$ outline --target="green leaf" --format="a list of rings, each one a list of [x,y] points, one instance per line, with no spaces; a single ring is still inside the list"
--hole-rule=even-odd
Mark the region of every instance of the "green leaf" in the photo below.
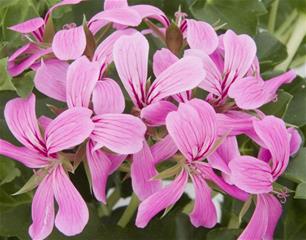
[[[217,228],[216,228],[212,230],[207,234],[207,239],[212,240],[221,240],[219,239],[226,240],[233,240],[237,239],[240,234],[243,231],[239,229]]]
[[[0,91],[5,90],[15,90],[15,88],[11,81],[11,77],[8,73],[6,69],[7,69],[7,58],[4,58],[0,59]]]
[[[261,109],[265,114],[269,115],[273,115],[281,118],[285,116],[286,113],[291,101],[293,97],[292,95],[283,90],[280,90],[278,93],[277,100],[264,105]]]
[[[219,21],[222,23],[227,23],[226,28],[232,29],[238,33],[247,33],[251,35],[255,35],[258,23],[258,16],[266,13],[267,12],[263,3],[257,0],[197,0],[191,5],[190,10],[195,18],[206,21],[213,24]]]
[[[17,94],[21,97],[27,97],[32,91],[34,87],[33,79],[34,77],[34,72],[29,72],[25,74],[20,76],[21,77],[16,77],[12,79],[12,82],[16,89]]]
[[[256,43],[257,47],[257,58],[258,56],[260,62],[261,70],[266,69],[270,69],[274,66],[286,59],[287,55],[287,53],[286,46],[283,44],[276,38],[270,33],[266,31],[261,32],[256,34],[254,39]]]
[[[284,120],[289,123],[298,126],[302,126],[306,124],[306,113],[305,109],[306,103],[306,79],[300,78],[298,78],[294,80],[292,84],[286,86],[285,84],[284,89],[293,96],[293,98],[284,117]]]
[[[299,183],[302,182],[306,182],[306,148],[302,148],[294,158],[289,161],[289,164],[287,169],[284,176],[295,181]]]
[[[294,198],[297,199],[306,199],[306,182],[302,182],[304,183],[301,183],[298,185],[296,189]]]
[[[15,167],[15,163],[12,160],[4,158],[5,157],[0,157],[0,185],[11,182],[12,181],[17,177],[20,176],[21,173],[19,169]]]

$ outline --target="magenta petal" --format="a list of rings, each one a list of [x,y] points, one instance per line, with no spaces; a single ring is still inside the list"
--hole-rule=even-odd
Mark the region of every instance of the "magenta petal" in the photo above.
[[[84,55],[73,62],[69,67],[67,73],[67,80],[66,89],[67,103],[68,107],[88,107],[91,97],[94,88],[98,80],[100,71],[100,67],[99,63],[95,62],[90,62]]]
[[[193,20],[188,18],[187,23],[187,41],[191,49],[199,49],[203,51],[207,54],[211,54],[217,48],[218,44],[218,38],[217,34],[212,26],[206,22]]]
[[[169,23],[169,21],[164,13],[158,8],[150,5],[144,4],[142,5],[135,5],[130,7],[131,9],[136,10],[141,17],[142,19],[147,18],[151,18],[156,20],[160,22],[164,27],[168,27]]]
[[[36,99],[34,94],[32,94],[25,99],[20,98],[16,98],[7,102],[4,112],[6,122],[10,130],[18,141],[31,150],[45,152],[45,145],[39,129],[36,115],[35,111],[35,107]]]
[[[155,168],[154,159],[152,155],[151,151],[147,143],[145,141],[143,147],[138,153],[133,154],[133,161],[131,167],[131,171],[132,187],[138,198],[142,201],[151,195],[156,192],[161,188],[161,184],[160,180],[153,180],[152,178],[158,174],[157,170]]]
[[[121,113],[124,111],[125,105],[125,100],[122,92],[120,87],[117,82],[109,78],[105,78],[100,81],[97,82],[95,87],[93,91],[92,97],[93,107],[96,114],[113,113]]]
[[[93,190],[94,194],[97,199],[97,200],[102,201],[105,205],[106,203],[106,189],[107,179],[109,175],[109,171],[112,164],[110,160],[103,151],[99,150],[94,151],[93,149],[94,145],[92,141],[89,141],[87,144],[86,152],[88,164],[91,176]]]
[[[255,210],[247,226],[239,237],[238,239],[240,240],[255,239],[266,239],[264,237],[268,227],[269,221],[269,216],[267,208],[267,202],[265,198],[264,199],[263,194],[259,194],[261,195],[257,195],[257,199],[256,206]]]
[[[58,211],[56,215],[55,221],[55,225],[59,231],[68,236],[72,236],[81,233],[87,223],[89,218],[89,214],[87,206],[85,202],[80,194],[74,186],[65,172],[62,166],[58,166],[54,171],[53,176],[53,189],[55,198],[58,204]]]
[[[140,117],[148,124],[151,126],[158,126],[163,125],[165,124],[165,120],[168,114],[169,113],[173,111],[177,110],[177,107],[172,103],[168,101],[160,101],[153,103],[143,108],[140,113]]]
[[[118,154],[106,153],[107,156],[111,162],[111,165],[109,171],[109,175],[115,172],[120,166],[125,159],[126,159],[127,155],[125,154]]]
[[[29,68],[40,58],[44,55],[45,55],[52,52],[52,48],[44,49],[40,49],[39,47],[32,43],[28,43],[14,52],[9,58],[8,61],[8,71],[10,75],[15,76],[19,75],[20,74],[25,70]],[[19,57],[22,57],[22,55],[30,55],[26,57],[21,61],[17,61]]]
[[[20,23],[13,26],[9,27],[9,29],[20,33],[31,33],[43,26],[45,24],[44,20],[40,17],[35,18],[31,19],[25,21],[25,22]]]
[[[272,191],[273,189],[272,185],[273,181],[271,170],[269,164],[263,161],[250,156],[241,156],[229,162],[229,167],[231,171],[231,181],[238,187],[243,190],[247,192],[256,194],[261,193],[267,193]]]
[[[34,79],[35,87],[41,92],[47,96],[48,96],[57,100],[65,102],[66,100],[66,75],[69,64],[65,62],[56,60],[51,60],[53,61],[42,62],[39,68],[37,69],[36,74]]]
[[[153,57],[153,70],[154,74],[156,77],[170,66],[179,60],[177,56],[176,56],[169,50],[165,48],[161,48],[163,49],[156,51]]]
[[[119,39],[118,39],[114,45],[113,56],[117,71],[122,82],[124,86],[131,98],[134,103],[136,107],[142,108],[145,102],[146,94],[145,95],[146,90],[147,72],[148,62],[149,46],[148,42],[144,36],[138,32],[130,36],[123,36]]]
[[[0,139],[0,155],[2,155],[16,160],[28,167],[31,168],[39,168],[44,167],[48,165],[48,162],[44,160],[44,156],[39,153],[39,152],[31,150],[25,147],[19,147],[15,146],[8,142]]]
[[[285,124],[283,120],[272,116],[267,116],[262,120],[258,121],[254,121],[254,128],[256,133],[259,137],[265,146],[262,146],[269,150],[271,154],[272,158],[272,172],[274,179],[275,179],[283,173],[287,166],[289,161],[290,149],[290,136],[286,128]]]
[[[52,176],[47,175],[42,181],[39,185],[34,195],[32,203],[32,220],[33,222],[29,228],[29,234],[32,239],[45,239],[52,232],[54,225],[54,199],[53,190],[52,186],[53,182]]]
[[[148,97],[147,102],[149,103],[156,102],[166,97],[192,89],[198,86],[205,77],[206,73],[203,69],[202,64],[200,59],[196,57],[192,57],[186,56],[188,57],[184,57],[175,63],[173,64],[160,74],[152,84],[148,92]]]
[[[76,108],[69,109],[63,112],[54,119],[48,126],[45,131],[45,138],[47,150],[49,154],[73,147],[83,142],[90,134],[94,128],[94,124],[91,120],[92,111],[88,109],[84,108],[80,108],[76,107]]]
[[[140,228],[144,228],[149,222],[153,217],[161,211],[173,205],[179,200],[183,193],[188,180],[188,175],[186,171],[182,170],[180,174],[177,176],[173,182],[144,200],[139,206],[136,219],[136,226]]]
[[[166,135],[165,137],[156,143],[152,146],[151,147],[151,151],[154,159],[154,163],[157,164],[160,162],[161,162],[168,159],[174,155],[178,150],[177,146],[176,145],[170,135]]]
[[[130,154],[135,153],[141,150],[143,146],[144,136],[146,131],[146,127],[142,121],[138,118],[128,114],[102,114],[94,117],[93,120],[95,123],[95,128],[91,136],[91,139],[97,142],[95,149],[100,148],[104,146],[116,153],[123,154]]]
[[[297,153],[300,147],[301,147],[302,141],[301,135],[299,133],[295,128],[288,128],[287,130],[290,136],[290,154],[291,156]]]
[[[79,26],[79,27],[68,29],[58,31],[55,35],[52,42],[52,49],[56,57],[61,60],[72,60],[76,59],[82,55],[86,47],[86,38],[83,26]]]
[[[216,209],[212,201],[211,196],[211,191],[205,181],[201,176],[195,175],[190,179],[192,179],[195,190],[195,202],[193,210],[190,215],[190,219],[192,224],[196,227],[198,227],[202,226],[207,228],[211,228],[215,226],[217,222],[217,216]]]
[[[52,119],[46,116],[43,115],[39,117],[38,120],[39,126],[44,130],[46,129],[48,125],[52,122]]]

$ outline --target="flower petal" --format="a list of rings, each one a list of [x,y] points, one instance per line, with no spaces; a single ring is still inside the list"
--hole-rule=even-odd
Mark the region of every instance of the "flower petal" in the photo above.
[[[66,100],[66,75],[69,64],[63,61],[54,60],[50,61],[46,61],[45,63],[43,60],[39,68],[37,69],[36,74],[34,79],[35,87],[41,92],[47,96],[55,99],[61,101],[65,102]]]
[[[179,60],[178,57],[173,54],[169,49],[163,48],[160,50],[156,51],[154,55],[153,56],[153,70],[154,74],[156,77],[170,66]]]
[[[165,137],[156,143],[151,147],[151,151],[154,159],[154,164],[157,164],[163,161],[168,159],[174,155],[178,150],[178,149],[175,143],[170,135],[166,135]]]
[[[88,107],[91,97],[94,88],[99,78],[100,68],[99,63],[95,62],[90,62],[84,55],[73,62],[69,67],[67,73],[67,80],[66,89],[67,103],[68,107]]]
[[[50,8],[45,16],[45,20],[46,22],[49,16],[56,8],[61,7],[67,5],[72,5],[80,3],[83,0],[63,0],[59,2],[54,5]]]
[[[74,28],[61,30],[56,33],[53,39],[52,44],[52,49],[56,57],[61,60],[72,60],[76,59],[82,55],[86,47],[86,36],[82,25]]]
[[[89,218],[89,214],[87,206],[85,202],[80,194],[74,186],[65,172],[62,166],[58,166],[54,171],[53,176],[53,189],[55,198],[58,204],[58,211],[56,215],[55,221],[55,225],[59,231],[68,236],[72,236],[81,233],[87,223]]]
[[[217,48],[219,40],[217,35],[213,27],[209,24],[205,22],[188,19],[187,22],[187,41],[191,49],[199,49],[203,51],[207,54],[211,54]]]
[[[20,98],[16,98],[7,102],[4,112],[6,122],[10,130],[18,141],[31,150],[45,152],[45,145],[39,129],[36,115],[35,108],[36,98],[34,94],[32,94],[25,99]]]
[[[188,160],[197,160],[203,158],[212,146],[216,138],[216,120],[215,122],[216,115],[213,108],[209,104],[204,101],[198,99],[194,99],[187,103],[181,103],[177,111],[169,113],[166,119],[166,126],[168,131],[170,135],[173,139],[179,149],[184,155]]]
[[[302,143],[302,139],[298,131],[294,128],[288,128],[287,130],[290,136],[291,136],[290,141],[290,154],[291,156],[297,153],[299,149],[300,148]]]
[[[178,109],[177,108],[172,102],[166,101],[161,100],[161,101],[156,102],[149,105],[143,108],[140,113],[140,117],[148,124],[151,126],[158,126],[163,125],[165,124],[165,120],[168,114],[169,113]]]
[[[141,17],[142,19],[147,18],[151,18],[156,20],[160,22],[164,27],[168,27],[170,23],[164,12],[162,12],[159,8],[146,4],[142,4],[138,5],[135,5],[130,7],[131,9],[136,10]]]
[[[52,176],[47,175],[42,181],[39,185],[34,195],[32,203],[32,220],[33,222],[29,228],[29,234],[32,239],[45,239],[52,232],[54,225],[54,198],[52,185],[53,181]]]
[[[215,226],[217,222],[217,216],[216,209],[212,201],[211,195],[211,191],[204,179],[199,176],[195,175],[190,179],[192,179],[195,190],[195,201],[193,210],[189,216],[190,216],[191,223],[196,227],[198,227],[202,226],[207,228],[211,228]]]
[[[30,19],[23,22],[9,27],[8,29],[9,29],[16,32],[23,33],[31,33],[43,26],[45,24],[44,20],[40,17],[38,17],[36,18]]]
[[[269,164],[263,161],[250,156],[242,156],[234,159],[229,163],[229,167],[231,171],[231,181],[238,187],[243,190],[247,192],[256,194],[263,193],[267,193],[272,191],[273,189],[272,185],[273,181],[271,170]]]
[[[130,36],[122,36],[114,45],[113,56],[117,71],[122,82],[127,91],[135,105],[141,109],[144,105],[146,96],[145,94],[146,90],[147,72],[148,60],[149,46],[148,42],[144,36],[138,32]]]
[[[144,136],[146,131],[146,127],[142,121],[138,118],[128,114],[101,114],[103,115],[98,115],[93,118],[95,124],[95,128],[91,136],[91,139],[97,142],[95,149],[100,148],[104,146],[108,148],[112,151],[116,153],[123,154],[130,154],[135,153],[141,150],[143,146]]]
[[[128,7],[128,1],[126,0],[115,0],[117,1],[111,0],[105,0],[104,3],[104,10],[106,10],[116,8]]]
[[[265,146],[261,146],[266,148],[270,151],[272,158],[272,174],[275,179],[283,173],[287,166],[289,161],[290,149],[290,136],[286,128],[284,121],[280,119],[273,116],[267,116],[262,120],[258,121],[254,121],[253,126],[254,124],[254,129],[256,133],[259,137]]]
[[[101,81],[98,81],[93,91],[92,97],[93,107],[96,114],[113,113],[121,113],[124,111],[125,105],[125,100],[123,94],[119,85],[113,80],[109,78],[106,78]]]
[[[199,85],[201,81],[205,78],[206,73],[203,69],[202,64],[200,59],[196,57],[192,57],[188,56],[189,57],[184,57],[175,63],[173,64],[160,74],[152,84],[148,92],[148,96],[147,103],[149,104],[153,102],[156,102],[166,97],[182,92],[193,89]]]
[[[164,209],[173,205],[179,200],[183,193],[188,180],[188,174],[183,169],[180,174],[177,176],[173,182],[164,188],[155,193],[146,199],[139,205],[136,220],[136,226],[140,228],[144,228],[155,215]]]
[[[142,201],[151,195],[156,192],[161,188],[161,184],[160,180],[153,180],[152,178],[158,174],[157,170],[155,168],[154,159],[152,155],[151,151],[147,143],[145,141],[142,149],[137,153],[133,154],[133,161],[131,167],[131,171],[132,187],[138,198]]]
[[[94,124],[91,120],[92,111],[88,109],[84,108],[76,107],[65,111],[56,117],[48,126],[45,131],[45,138],[47,150],[49,154],[73,147],[83,142],[90,134],[94,128]]]
[[[97,200],[102,201],[105,205],[106,203],[106,189],[107,179],[109,175],[109,171],[112,164],[110,160],[103,151],[99,150],[93,151],[94,145],[95,144],[91,141],[90,140],[87,144],[86,152],[88,164],[91,176],[93,191],[95,196]]]
[[[48,162],[44,160],[44,156],[38,152],[36,151],[31,150],[25,147],[19,147],[15,146],[4,140],[0,140],[0,155],[2,155],[16,160],[28,167],[31,168],[40,168],[44,167],[48,165]]]

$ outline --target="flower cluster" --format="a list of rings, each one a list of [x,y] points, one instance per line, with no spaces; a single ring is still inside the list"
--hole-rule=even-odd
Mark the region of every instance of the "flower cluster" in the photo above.
[[[195,191],[195,198],[190,220],[195,227],[213,228],[217,222],[216,209],[212,201],[211,189],[245,202],[252,197],[257,204],[254,213],[239,239],[271,239],[282,210],[278,197],[281,193],[273,188],[273,184],[286,169],[290,157],[298,151],[302,140],[296,129],[287,127],[283,120],[274,116],[267,116],[258,108],[276,99],[279,86],[292,82],[296,75],[292,70],[267,80],[262,79],[256,54],[256,45],[251,37],[228,30],[218,35],[214,27],[207,23],[187,18],[186,14],[178,11],[172,24],[161,10],[149,5],[139,5],[129,6],[125,0],[105,0],[104,9],[82,25],[68,24],[55,33],[52,23],[52,13],[56,8],[71,4],[78,4],[81,0],[64,0],[51,8],[44,18],[35,18],[9,28],[23,34],[31,41],[11,55],[8,62],[8,71],[14,77],[29,69],[35,71],[34,83],[37,90],[51,98],[66,103],[67,109],[56,108],[54,120],[43,115],[37,118],[35,111],[36,96],[32,94],[25,99],[17,98],[8,102],[4,113],[7,124],[13,135],[23,146],[15,146],[4,140],[0,140],[0,154],[15,159],[28,167],[36,170],[36,190],[32,204],[32,224],[28,230],[32,239],[44,239],[51,233],[54,226],[66,236],[80,234],[88,222],[89,213],[85,202],[70,180],[68,172],[72,173],[82,160],[87,165],[91,177],[93,194],[97,200],[106,203],[106,186],[108,177],[125,162],[129,162],[133,190],[141,202],[138,209],[136,220],[136,227],[144,228],[155,215],[175,204],[183,194],[187,183],[191,181]],[[240,153],[237,138],[240,134],[246,136],[257,145],[259,150],[257,156],[244,155]],[[153,60],[149,56],[149,44],[147,35],[161,41],[165,47],[153,53]],[[158,173],[156,166],[166,161],[172,162],[172,167]],[[163,177],[172,179],[170,184],[162,187]],[[148,29],[139,30],[140,22],[146,22]],[[148,65],[152,61],[153,74],[148,74]],[[113,66],[118,77],[109,77]],[[54,199],[59,208],[55,216]],[[80,160],[82,150],[87,157]],[[112,29],[110,36],[105,36],[106,31]],[[124,106],[130,101],[133,107]],[[122,89],[129,95],[124,96]]]

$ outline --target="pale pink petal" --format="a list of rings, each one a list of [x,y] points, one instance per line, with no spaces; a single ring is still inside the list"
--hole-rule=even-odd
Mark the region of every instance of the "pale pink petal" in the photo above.
[[[166,119],[166,126],[169,133],[180,150],[188,160],[195,160],[202,159],[212,146],[216,138],[216,128],[215,113],[213,108],[209,104],[204,101],[198,99],[194,99],[189,103],[181,103],[177,111],[169,113]]]
[[[123,94],[119,85],[113,80],[109,78],[105,78],[100,81],[97,82],[92,95],[92,99],[94,111],[96,114],[113,113],[121,113],[124,111],[125,105],[125,100]]]
[[[242,156],[234,159],[229,163],[229,167],[231,171],[231,181],[238,187],[243,190],[247,192],[256,194],[261,193],[267,193],[272,191],[273,189],[272,185],[273,181],[271,170],[269,164],[263,161],[253,157],[249,156]]]
[[[18,141],[31,150],[43,152],[45,151],[45,145],[39,129],[36,115],[35,111],[35,107],[36,99],[34,94],[32,94],[25,99],[21,98],[16,98],[7,102],[4,112],[6,122],[10,130]]]
[[[61,60],[72,60],[76,59],[82,55],[86,47],[86,38],[83,26],[79,26],[74,28],[61,30],[56,33],[53,39],[52,44],[52,49],[56,57]]]
[[[295,72],[292,70],[290,70],[280,75],[268,80],[264,82],[265,84],[266,91],[267,91],[275,96],[277,91],[280,86],[284,84],[288,84],[292,82],[296,77],[297,76]]]
[[[53,187],[54,195],[58,205],[58,211],[56,215],[55,221],[55,225],[59,231],[68,236],[72,236],[81,233],[87,223],[89,218],[89,214],[87,206],[85,202],[80,194],[74,186],[65,172],[62,166],[58,166],[54,171],[53,176]]]
[[[113,60],[113,47],[115,43],[121,36],[126,35],[130,35],[136,32],[136,30],[132,29],[126,29],[122,30],[118,30],[114,32],[111,34],[100,43],[96,49],[92,60],[100,62],[105,61],[106,64],[110,64]]]
[[[95,34],[104,26],[110,22],[120,24],[126,26],[138,26],[141,22],[142,21],[141,17],[137,11],[129,7],[123,7],[119,8],[116,8],[108,9],[104,11],[98,13],[91,18],[89,22],[89,28],[92,33]]]
[[[290,154],[291,156],[297,153],[299,149],[301,146],[302,140],[301,136],[298,131],[294,128],[288,128],[287,130],[290,136],[291,136],[290,139]]]
[[[229,162],[233,159],[240,156],[239,148],[238,145],[237,140],[235,136],[229,136],[231,137],[226,137],[223,142],[217,149],[217,150],[207,157],[208,161],[212,167],[221,171],[224,173],[230,174],[230,171],[228,167]]]
[[[13,159],[16,160],[21,163],[30,168],[40,168],[44,167],[48,165],[48,162],[44,160],[44,156],[43,155],[36,151],[31,150],[25,147],[19,147],[15,146],[8,142],[0,139],[0,155],[2,155]]]
[[[163,101],[163,100],[151,104],[143,108],[140,113],[140,116],[148,125],[153,126],[158,126],[163,125],[165,124],[165,120],[168,114],[169,113],[173,111],[177,110],[177,107],[172,103],[168,101]]]
[[[130,7],[131,9],[136,10],[141,17],[142,19],[147,18],[151,18],[156,20],[160,22],[164,27],[168,27],[170,23],[164,12],[162,12],[159,8],[149,5],[145,4],[147,5],[142,4],[144,5],[135,5]]]
[[[145,200],[148,197],[159,190],[160,190],[161,186],[160,180],[153,180],[152,178],[158,174],[157,170],[155,169],[154,160],[150,149],[147,143],[145,141],[141,150],[133,155],[133,161],[131,167],[131,175],[133,191],[141,201]]]
[[[156,77],[170,66],[179,60],[177,56],[176,56],[169,50],[165,48],[161,48],[163,49],[156,51],[154,55],[153,56],[153,70],[154,74]]]
[[[24,71],[29,68],[40,58],[44,55],[45,55],[52,52],[52,48],[45,49],[41,49],[36,45],[32,43],[28,43],[15,51],[9,58],[8,60],[8,64],[7,69],[10,75],[12,76],[16,76],[20,74]],[[20,58],[22,59],[20,62]]]
[[[147,103],[156,102],[166,97],[182,92],[193,89],[193,88],[197,87],[204,78],[206,74],[202,66],[201,59],[196,57],[186,56],[188,57],[184,57],[175,63],[173,64],[160,74],[158,76],[156,80],[152,84],[148,92],[148,96]]]
[[[195,201],[193,210],[189,216],[190,216],[191,223],[196,227],[200,227],[200,226],[208,228],[211,228],[215,226],[217,222],[217,216],[216,209],[212,201],[211,196],[211,191],[204,179],[197,175],[195,175],[190,179],[192,179],[195,190]]]
[[[206,76],[200,84],[199,87],[205,90],[218,96],[222,94],[222,86],[221,88],[222,77],[221,73],[217,66],[211,58],[206,54],[203,51],[195,49],[190,49],[185,51],[185,55],[188,56],[196,56],[202,59],[203,67],[206,73]]]
[[[90,171],[93,191],[95,196],[97,200],[102,201],[105,205],[106,203],[106,189],[107,179],[109,175],[109,171],[112,164],[110,160],[103,151],[99,150],[93,151],[94,144],[91,140],[87,144],[86,153],[88,166]]]
[[[128,7],[128,1],[126,0],[105,0],[104,3],[104,10],[116,8]]]
[[[135,153],[141,150],[143,146],[144,136],[146,131],[146,127],[142,121],[138,118],[128,114],[101,114],[103,115],[98,115],[93,118],[95,125],[94,131],[91,136],[91,139],[97,142],[95,149],[100,148],[104,146],[116,153],[123,154],[130,154]]]
[[[243,77],[247,72],[251,66],[254,60],[256,53],[256,45],[253,39],[247,35],[243,34],[239,35],[235,34],[232,30],[228,30],[224,35],[223,40],[225,56],[224,57],[224,73],[227,74],[231,72],[238,78]],[[231,83],[227,82],[227,85]]]
[[[144,36],[138,32],[130,36],[123,36],[118,40],[116,42],[114,46],[113,55],[117,71],[122,82],[127,91],[135,105],[141,108],[144,106],[146,96],[145,91],[146,93],[147,70],[148,62],[149,46],[148,42]]]
[[[94,128],[94,124],[91,120],[92,111],[85,108],[76,107],[67,110],[63,112],[54,119],[48,126],[45,131],[45,138],[47,150],[49,154],[73,147],[83,142],[90,134]]]
[[[38,120],[39,126],[44,130],[46,129],[48,125],[52,122],[52,119],[46,116],[43,115],[39,117]]]
[[[100,68],[100,64],[96,62],[90,62],[85,55],[73,62],[69,67],[67,73],[67,80],[66,89],[67,103],[68,107],[88,107],[90,102],[91,96],[94,88],[99,78]]]
[[[256,207],[254,212],[247,226],[239,237],[238,239],[241,240],[254,239],[265,239],[264,237],[268,227],[269,221],[269,216],[267,207],[267,203],[266,199],[263,197],[263,194],[259,194],[261,195],[257,195]]]
[[[212,26],[206,22],[193,20],[188,18],[187,23],[187,41],[191,49],[199,49],[203,51],[207,54],[211,54],[217,48],[218,44],[218,38],[217,34]]]
[[[258,121],[254,121],[253,125],[256,133],[264,144],[266,146],[261,146],[266,148],[270,151],[272,158],[272,172],[274,179],[275,179],[283,173],[287,166],[289,161],[290,149],[290,136],[286,128],[284,121],[280,119],[273,116],[267,116],[262,120]]]
[[[267,229],[265,235],[264,234],[264,239],[269,240],[273,240],[273,235],[279,219],[282,213],[282,207],[279,201],[276,197],[271,194],[262,194],[260,197],[265,199],[267,205],[268,223]]]
[[[54,225],[54,198],[52,185],[53,181],[52,176],[47,175],[42,181],[39,185],[34,195],[32,202],[32,220],[33,222],[29,228],[29,234],[32,239],[36,240],[40,239],[44,239],[52,232]]]
[[[154,159],[154,163],[157,164],[160,162],[161,162],[168,159],[174,155],[178,150],[177,146],[176,145],[170,135],[166,135],[165,137],[153,145],[152,144],[151,151]]]
[[[188,180],[188,175],[184,169],[175,179],[172,183],[155,193],[146,199],[139,205],[136,220],[136,226],[140,228],[144,228],[149,222],[153,217],[161,211],[175,204],[179,200],[183,193]]]
[[[41,92],[47,96],[55,99],[61,101],[65,102],[66,100],[66,75],[69,64],[63,61],[55,60],[51,60],[53,61],[48,61],[46,62],[42,61],[40,67],[37,69],[36,74],[34,80],[35,87]]]
[[[110,175],[116,171],[120,166],[126,158],[128,156],[125,154],[114,154],[105,152],[107,156],[110,160],[111,161],[111,165],[109,171],[109,175]]]
[[[8,28],[8,29],[21,33],[31,33],[43,26],[45,24],[44,20],[40,17],[35,18],[31,19],[30,19],[18,24],[12,26]]]

